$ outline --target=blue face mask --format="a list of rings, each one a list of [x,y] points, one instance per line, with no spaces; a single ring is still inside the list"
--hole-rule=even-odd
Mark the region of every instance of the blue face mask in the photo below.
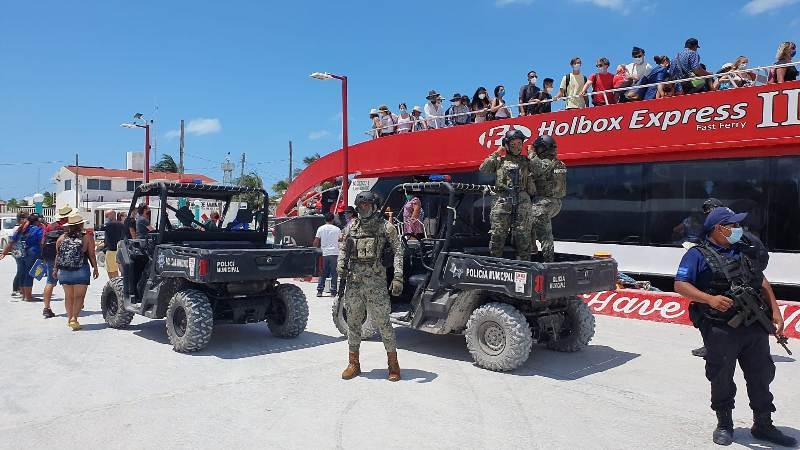
[[[499,91],[498,93],[498,97],[503,98],[505,94],[505,91]]]
[[[739,242],[741,239],[743,235],[743,228],[739,227],[735,227],[737,228],[731,228],[731,235],[726,237],[727,241],[731,244],[735,244]]]

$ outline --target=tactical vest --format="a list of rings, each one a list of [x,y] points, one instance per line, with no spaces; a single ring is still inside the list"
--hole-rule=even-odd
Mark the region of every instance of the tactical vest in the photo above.
[[[381,217],[378,211],[371,217],[366,219],[356,218],[352,221],[343,239],[353,239],[352,252],[349,259],[354,262],[380,264],[386,266],[386,262],[387,256],[391,261],[392,255],[387,255],[387,245],[391,251],[391,246],[388,242],[388,234],[385,226],[390,226]]]
[[[541,165],[537,169],[538,175],[534,180],[537,196],[560,199],[566,197],[566,176],[567,170],[565,164],[561,161],[555,158],[551,159],[546,159],[536,158],[532,163]]]
[[[512,190],[515,186],[514,179],[516,179],[519,192],[528,192],[530,181],[530,162],[525,156],[508,154],[498,159],[498,166],[496,170],[496,181],[495,186],[497,190],[504,193]],[[514,175],[515,170],[519,175]]]
[[[740,259],[717,253],[706,245],[706,242],[694,246],[702,254],[712,274],[712,279],[710,285],[704,292],[711,295],[725,295],[731,288],[733,284],[748,285],[760,293],[763,275],[754,262],[745,253],[740,253]],[[697,324],[696,320],[701,320],[705,316],[719,322],[728,321],[739,312],[738,308],[732,307],[724,312],[719,311],[706,304],[692,302],[690,306],[690,317],[693,323]],[[730,278],[726,276],[726,271]]]

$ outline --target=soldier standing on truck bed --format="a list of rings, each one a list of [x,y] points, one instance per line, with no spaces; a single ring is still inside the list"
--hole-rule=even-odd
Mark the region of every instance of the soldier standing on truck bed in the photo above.
[[[349,352],[349,364],[342,374],[342,379],[352,379],[360,374],[359,348],[361,341],[361,328],[368,311],[378,327],[388,356],[388,378],[391,382],[400,380],[400,370],[397,358],[395,333],[390,323],[390,299],[386,284],[386,268],[394,265],[394,276],[391,285],[391,294],[398,297],[403,291],[403,248],[395,228],[383,219],[376,206],[376,197],[371,191],[358,193],[355,200],[357,216],[344,228],[336,270],[345,281],[344,303],[347,316]]]
[[[505,134],[502,142],[506,152],[502,155],[500,149],[494,152],[480,165],[480,171],[487,174],[496,174],[495,192],[496,198],[491,208],[490,219],[491,224],[489,248],[491,256],[502,257],[506,239],[510,229],[518,260],[530,260],[532,248],[531,233],[531,195],[533,191],[533,186],[531,182],[531,165],[529,159],[521,155],[523,141],[527,138],[521,131],[513,128]]]
[[[541,244],[542,262],[552,262],[554,258],[554,246],[551,219],[559,213],[562,205],[562,199],[566,194],[566,174],[567,170],[565,164],[557,158],[556,141],[550,136],[539,136],[532,146],[533,152],[529,152],[532,174],[536,195],[532,210],[533,220],[533,229]]]

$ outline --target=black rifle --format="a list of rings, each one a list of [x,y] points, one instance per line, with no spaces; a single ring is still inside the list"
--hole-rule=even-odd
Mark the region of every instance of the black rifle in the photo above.
[[[345,250],[344,255],[343,266],[346,272],[349,272],[350,266],[350,260],[354,244],[354,240],[348,237],[345,241]],[[338,294],[338,298],[340,301],[340,306],[343,302],[344,294],[346,287],[346,277],[344,274],[340,274],[339,279]]]
[[[777,330],[768,314],[760,295],[750,286],[740,284],[734,286],[728,291],[724,295],[734,300],[733,307],[738,308],[739,312],[726,323],[734,329],[743,324],[748,326],[756,322],[766,331],[777,338],[777,342],[784,348],[789,355],[793,355],[791,351],[787,346],[788,340],[786,336],[776,334]]]
[[[514,240],[514,228],[516,225],[518,220],[519,206],[520,182],[520,170],[518,166],[509,168],[508,173],[512,185],[509,188],[511,196],[510,198],[511,202],[511,229],[512,243]]]

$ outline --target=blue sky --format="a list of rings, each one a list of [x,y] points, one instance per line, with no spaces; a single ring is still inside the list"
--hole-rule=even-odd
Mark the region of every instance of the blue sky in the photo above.
[[[137,111],[156,118],[157,152],[177,156],[178,140],[172,132],[183,118],[191,125],[186,141],[186,169],[221,179],[219,165],[229,151],[237,164],[242,151],[247,153],[248,171],[256,169],[268,185],[287,175],[287,141],[293,140],[296,159],[317,152],[323,154],[340,147],[340,83],[311,80],[308,75],[316,70],[347,74],[350,81],[350,143],[365,140],[369,109],[386,102],[394,111],[399,101],[422,106],[427,90],[434,89],[448,97],[455,92],[472,94],[478,86],[506,85],[513,98],[530,68],[555,79],[568,71],[570,57],[582,56],[586,73],[597,57],[607,56],[613,65],[629,62],[633,44],[646,49],[649,61],[655,54],[675,55],[689,36],[699,38],[701,59],[713,70],[741,54],[749,56],[751,66],[770,64],[780,41],[797,40],[800,33],[800,2],[796,0],[713,1],[603,0],[488,0],[375,2],[367,1],[220,2],[216,1],[86,1],[78,3],[46,1],[5,3],[0,21],[0,198],[20,197],[48,188],[59,161],[72,160],[77,151],[82,164],[124,168],[126,151],[142,149],[143,132],[118,127]]]

